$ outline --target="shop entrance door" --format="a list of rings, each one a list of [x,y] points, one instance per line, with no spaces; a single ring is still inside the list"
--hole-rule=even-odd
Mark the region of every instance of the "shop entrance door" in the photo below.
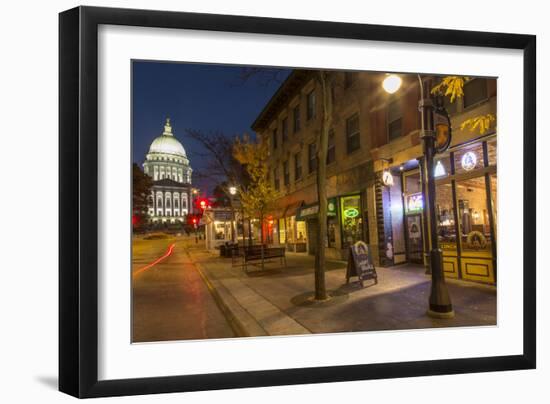
[[[415,263],[423,263],[423,245],[422,222],[422,216],[423,215],[419,214],[406,215],[406,223],[407,227],[406,231],[407,237],[407,258],[408,262]]]

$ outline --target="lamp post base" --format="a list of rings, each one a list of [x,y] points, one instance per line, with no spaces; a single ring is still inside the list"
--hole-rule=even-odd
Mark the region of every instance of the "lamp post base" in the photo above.
[[[429,317],[441,319],[449,319],[454,318],[455,315],[454,310],[449,311],[445,312],[439,312],[428,309],[426,313]]]
[[[431,294],[429,300],[428,316],[436,318],[454,318],[454,313],[453,308],[446,284],[444,279],[443,262],[442,251],[438,248],[430,251],[430,264],[432,271],[432,279]]]

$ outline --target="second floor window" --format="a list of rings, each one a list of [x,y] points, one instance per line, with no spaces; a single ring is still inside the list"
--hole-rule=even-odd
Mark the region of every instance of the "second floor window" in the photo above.
[[[335,137],[334,130],[330,129],[328,136],[328,143],[326,161],[327,165],[333,163],[335,160]]]
[[[388,138],[390,142],[398,138],[402,135],[402,114],[401,103],[399,99],[393,101],[388,105],[387,118],[387,122]]]
[[[272,133],[272,141],[273,149],[276,149],[277,147],[277,129],[274,129]]]
[[[274,184],[274,189],[278,191],[280,187],[279,172],[278,168],[274,168],[273,170]]]
[[[282,133],[282,142],[285,143],[288,139],[288,119],[286,118],[285,117],[282,121],[282,125],[281,129]]]
[[[464,93],[463,98],[464,108],[467,108],[478,103],[487,99],[488,98],[487,91],[487,81],[484,79],[475,79],[469,81],[465,83],[463,89]]]
[[[283,163],[284,185],[287,186],[290,184],[290,177],[289,164],[288,160]]]
[[[299,105],[293,108],[293,129],[294,133],[298,132],[300,129],[300,110]]]
[[[317,164],[316,147],[316,143],[310,143],[308,147],[308,172],[311,173],[315,171],[316,169]]]
[[[294,155],[295,175],[295,181],[297,181],[301,179],[302,177],[302,160],[301,153],[299,152]]]
[[[316,117],[316,99],[315,90],[312,90],[307,96],[307,119],[310,120]]]
[[[359,149],[360,147],[360,138],[359,123],[359,119],[358,114],[355,114],[346,120],[346,143],[347,153],[349,154]]]

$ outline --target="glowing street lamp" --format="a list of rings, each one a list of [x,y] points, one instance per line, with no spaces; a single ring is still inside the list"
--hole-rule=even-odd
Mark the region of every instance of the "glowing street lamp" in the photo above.
[[[398,91],[401,86],[402,82],[402,80],[398,75],[392,74],[388,74],[384,80],[383,81],[382,85],[384,89],[387,93],[392,94]]]
[[[448,115],[440,117],[440,111],[445,109],[440,105],[434,105],[434,101],[430,93],[430,79],[425,87],[421,77],[417,74],[420,90],[419,110],[421,115],[421,127],[420,136],[423,142],[424,161],[422,178],[427,178],[427,209],[430,237],[430,264],[432,281],[427,314],[431,317],[440,318],[451,318],[455,316],[449,293],[445,283],[443,268],[443,260],[442,251],[439,247],[435,205],[435,171],[441,172],[442,165],[434,167],[434,157],[436,153],[444,151],[449,146],[451,134]],[[389,74],[383,81],[382,86],[384,90],[391,94],[395,93],[401,85],[401,80],[397,75]]]
[[[229,193],[234,196],[235,195],[237,194],[237,187],[235,186],[230,186],[229,189]]]

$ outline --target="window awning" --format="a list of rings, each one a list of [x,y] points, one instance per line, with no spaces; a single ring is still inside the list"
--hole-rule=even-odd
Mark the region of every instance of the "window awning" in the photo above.
[[[293,216],[295,216],[300,208],[303,204],[304,200],[300,200],[300,201],[284,206],[278,209],[274,209],[270,211],[271,216],[275,219],[279,219],[286,218]]]
[[[288,205],[287,206],[283,214],[283,217],[289,217],[297,215],[297,214],[299,210],[303,204],[303,200]]]
[[[300,207],[299,211],[295,220],[302,221],[313,218],[318,215],[319,207],[318,202],[313,204],[305,205]],[[327,198],[327,216],[336,216],[336,198]]]

